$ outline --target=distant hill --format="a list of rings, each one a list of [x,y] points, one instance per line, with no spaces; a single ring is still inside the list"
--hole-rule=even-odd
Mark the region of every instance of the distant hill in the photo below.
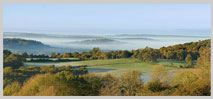
[[[41,42],[33,40],[28,40],[16,38],[4,38],[3,41],[3,49],[7,49],[10,50],[15,53],[20,53],[27,52],[37,54],[43,54],[43,53],[47,54],[51,54],[51,52],[59,52],[57,53],[72,52],[77,51],[79,52],[88,51],[88,49],[80,49],[62,48],[52,47],[48,45],[46,45]]]
[[[42,43],[38,41],[32,40],[28,40],[16,38],[4,38],[3,41],[4,48],[13,49],[33,49],[37,50],[38,49],[51,48],[51,47]]]
[[[103,45],[108,44],[122,44],[126,42],[122,42],[111,39],[105,38],[100,38],[102,39],[98,39],[86,40],[78,41],[70,42],[68,43],[77,44],[88,44],[86,45],[91,44],[99,44]]]

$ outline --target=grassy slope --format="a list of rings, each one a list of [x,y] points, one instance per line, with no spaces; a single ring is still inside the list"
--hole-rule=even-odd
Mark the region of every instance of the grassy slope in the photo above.
[[[162,64],[170,70],[174,70],[179,68],[177,67],[182,64],[182,65],[184,64],[183,62],[171,61],[161,61],[157,63],[153,64],[150,64],[138,61],[139,60],[131,59],[113,59],[109,60],[98,60],[86,61],[76,62],[73,64],[78,65],[88,65],[90,70],[90,72],[98,72],[96,71],[103,73],[110,72],[108,73],[119,74],[123,72],[123,71],[130,70],[138,70],[144,73],[151,72],[152,68],[157,65]],[[175,65],[173,66],[168,66],[168,63],[172,63],[171,62]],[[96,70],[96,68],[100,69],[100,68],[103,70]]]
[[[159,61],[159,62],[154,64],[150,64],[138,61],[139,60],[133,59],[110,59],[108,60],[90,60],[86,61],[70,62],[48,62],[42,63],[36,62],[26,62],[25,65],[28,66],[30,65],[35,66],[44,66],[51,65],[53,64],[57,66],[70,65],[74,66],[83,65],[88,65],[89,72],[95,72],[103,74],[104,73],[109,73],[113,74],[118,75],[127,70],[138,70],[144,73],[144,75],[148,75],[151,71],[153,67],[157,65],[162,64],[170,70],[170,71],[173,70],[179,69],[178,66],[184,64],[184,62],[178,61]],[[175,65],[173,66],[168,66],[169,63],[173,63]]]

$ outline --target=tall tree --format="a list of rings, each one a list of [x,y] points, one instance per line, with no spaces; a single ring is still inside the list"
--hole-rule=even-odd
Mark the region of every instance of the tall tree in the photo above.
[[[64,53],[63,58],[68,58],[72,57],[72,53],[68,52],[69,53]]]
[[[51,58],[55,58],[56,56],[54,52],[51,53]]]
[[[191,67],[193,64],[193,62],[191,54],[188,54],[185,59],[186,65],[187,67]]]

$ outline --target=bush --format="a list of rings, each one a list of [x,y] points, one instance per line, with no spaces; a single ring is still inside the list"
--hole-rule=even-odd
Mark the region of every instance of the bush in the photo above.
[[[73,90],[69,87],[68,87],[67,83],[64,82],[64,81],[56,79],[58,78],[56,77],[52,74],[44,74],[42,75],[37,75],[31,78],[26,82],[23,85],[23,86],[17,94],[13,94],[15,95],[22,96],[34,96],[38,95],[51,96],[51,95],[62,96],[75,95],[75,91]]]
[[[165,84],[160,82],[161,81],[155,80],[157,81],[152,81],[148,83],[147,84],[146,86],[148,90],[152,91],[153,92],[159,92],[165,90],[169,88],[168,85]]]
[[[177,86],[177,87],[174,93],[172,94],[174,95],[189,96],[187,95],[192,96],[209,96],[211,92],[211,80],[207,75],[206,77],[205,71],[204,73],[202,69],[196,69],[192,70],[188,69],[190,70],[183,70],[179,72],[173,80],[171,84],[173,86]]]
[[[3,91],[3,95],[5,96],[9,96],[13,95],[13,94],[18,92],[20,90],[21,86],[19,83],[20,82],[14,82],[10,84],[5,87]]]
[[[104,83],[102,87],[101,86],[100,94],[98,95],[103,96],[120,96],[121,94],[121,90],[120,85],[119,78],[115,77],[110,74],[107,74],[103,76],[103,79],[105,79],[103,83]]]
[[[130,70],[130,71],[125,72],[121,75],[120,80],[120,84],[121,84],[120,86],[121,90],[121,94],[127,96],[134,96],[139,92],[141,91],[144,83],[143,82],[142,80],[141,82],[141,77],[142,73],[138,71],[134,70]]]
[[[162,65],[158,65],[156,66],[152,69],[151,76],[151,81],[159,81],[163,83],[168,83],[169,79],[169,73],[166,68]]]
[[[24,62],[23,58],[20,57],[22,56],[18,56],[14,54],[10,54],[9,56],[4,59],[3,63],[3,67],[8,67],[9,66],[15,69],[19,68],[19,67],[23,66],[23,62]]]

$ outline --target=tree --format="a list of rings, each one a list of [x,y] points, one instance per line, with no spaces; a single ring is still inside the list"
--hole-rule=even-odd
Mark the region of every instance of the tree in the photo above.
[[[169,74],[166,68],[161,65],[159,65],[155,66],[152,70],[151,75],[151,81],[160,81],[162,83],[168,83],[169,79]]]
[[[51,58],[55,58],[56,56],[54,52],[52,53],[51,54]]]
[[[151,63],[157,62],[157,58],[160,56],[158,51],[155,50],[151,48],[147,47],[140,51],[141,52],[137,55],[139,55],[138,58],[140,60],[144,62]]]
[[[198,58],[196,66],[197,65],[199,67],[203,67],[209,69],[210,69],[211,63],[210,59],[211,61],[211,56],[210,58],[211,54],[211,48],[209,47],[204,47],[206,48],[202,48],[199,53],[200,53],[200,57]]]
[[[74,52],[73,55],[74,58],[77,58],[81,55],[77,52]]]
[[[193,63],[193,62],[191,54],[188,54],[185,59],[186,65],[188,67],[192,67]]]
[[[72,53],[64,53],[63,58],[68,58],[72,57]]]
[[[211,49],[208,45],[207,47],[201,49],[200,52],[200,56],[197,61],[196,66],[200,68],[201,68],[203,76],[202,78],[205,78],[210,79],[211,75]]]
[[[12,55],[12,52],[8,50],[3,50],[3,55],[4,59],[10,55],[11,53]]]
[[[180,60],[184,60],[186,56],[187,52],[186,54],[186,51],[185,51],[181,49],[182,50],[178,50],[177,53],[177,59]]]
[[[173,51],[168,51],[166,57],[168,59],[176,59],[176,53]]]
[[[106,52],[105,54],[104,52],[104,59],[111,59],[112,58],[112,54],[110,52]]]
[[[90,52],[92,52],[94,54],[100,54],[101,51],[100,50],[98,47],[93,48]]]
[[[28,58],[30,56],[26,53],[28,52],[24,52],[23,54],[22,52],[22,57],[24,58]]]
[[[61,96],[76,95],[74,91],[76,90],[70,88],[67,83],[62,80],[58,79],[55,75],[51,74],[45,74],[43,75],[37,75],[33,77],[32,77],[24,83],[22,87],[18,92],[18,93],[12,95],[21,96],[37,96],[35,95],[40,96]]]
[[[101,52],[99,48],[97,47],[94,48],[89,52],[91,55],[90,59],[98,59],[99,55],[100,57]]]
[[[132,55],[129,51],[125,50],[121,52],[121,58],[128,58],[132,56],[130,55]]]
[[[58,58],[62,58],[63,54],[62,56],[60,53],[57,53],[55,57]]]
[[[12,54],[10,54],[4,61],[3,63],[4,67],[12,66],[10,67],[14,68],[18,68],[22,66],[23,66],[24,61],[23,58],[20,57],[16,55]]]
[[[141,81],[141,77],[142,73],[139,71],[134,70],[130,70],[130,71],[125,72],[121,75],[120,79],[121,83],[121,94],[127,96],[135,96],[139,91],[140,93],[143,86],[144,82],[143,84],[143,81]]]

